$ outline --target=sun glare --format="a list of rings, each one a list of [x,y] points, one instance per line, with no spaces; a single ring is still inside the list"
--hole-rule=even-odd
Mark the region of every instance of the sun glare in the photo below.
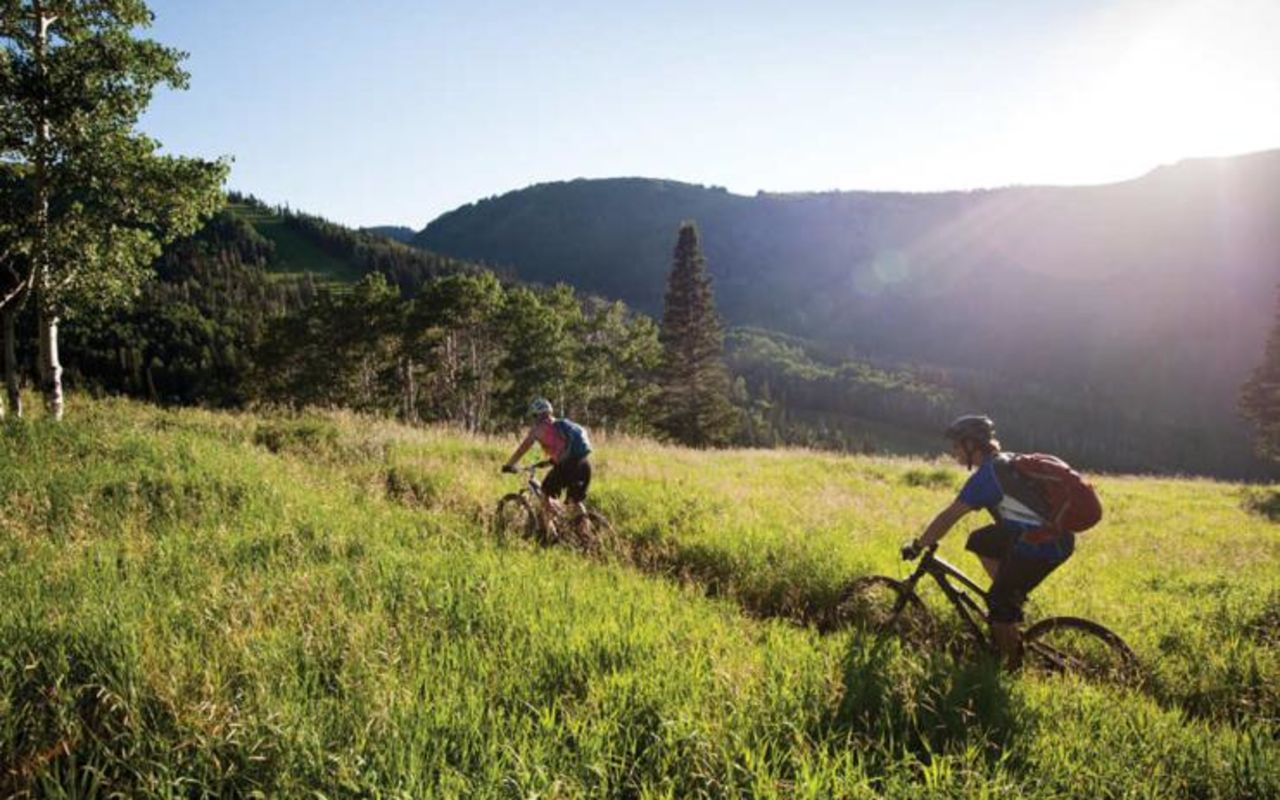
[[[1280,26],[1280,3],[1238,2],[1229,3],[1188,0],[1177,2],[1129,4],[1103,13],[1067,44],[1059,59],[1058,90],[1037,104],[1025,124],[1042,130],[1035,141],[1057,141],[1058,171],[1065,182],[1089,182],[1105,175],[1134,174],[1152,165],[1189,156],[1226,155],[1274,146],[1280,139],[1280,51],[1269,38]]]

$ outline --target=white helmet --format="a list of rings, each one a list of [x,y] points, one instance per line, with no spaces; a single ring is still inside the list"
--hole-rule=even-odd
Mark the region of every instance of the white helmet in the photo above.
[[[551,414],[553,410],[552,404],[544,398],[539,397],[534,399],[530,404],[528,410],[529,415],[534,416],[538,416],[544,414]]]

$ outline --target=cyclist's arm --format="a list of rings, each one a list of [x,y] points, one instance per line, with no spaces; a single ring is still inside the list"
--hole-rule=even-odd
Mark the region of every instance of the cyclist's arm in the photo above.
[[[515,466],[536,441],[532,428],[511,456],[505,466],[511,467]]]
[[[964,516],[975,509],[962,501],[956,500],[942,511],[932,520],[923,533],[916,541],[919,547],[926,548],[935,544]]]

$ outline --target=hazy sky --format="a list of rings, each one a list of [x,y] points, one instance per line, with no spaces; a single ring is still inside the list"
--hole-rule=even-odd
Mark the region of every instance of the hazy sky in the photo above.
[[[1280,0],[896,0],[731,0],[449,0],[151,0],[157,22],[148,35],[190,53],[191,90],[159,94],[141,127],[175,153],[235,157],[231,187],[352,225],[403,224],[417,228],[457,205],[538,182],[586,177],[649,176],[724,186],[735,192],[847,189],[950,189],[1033,183],[1093,183],[1128,178],[1182,157],[1232,154],[1280,146]]]

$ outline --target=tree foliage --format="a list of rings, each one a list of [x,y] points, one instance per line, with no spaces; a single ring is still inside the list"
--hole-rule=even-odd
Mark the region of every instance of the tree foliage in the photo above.
[[[61,365],[58,355],[58,323],[63,317],[119,304],[134,295],[165,242],[193,231],[222,201],[220,187],[226,175],[226,163],[158,154],[158,144],[134,129],[157,87],[186,88],[187,74],[179,67],[184,54],[135,34],[153,20],[142,0],[12,0],[4,4],[0,31],[0,161],[15,164],[32,202],[14,222],[28,262],[30,290],[38,312],[41,377],[54,417],[62,413]]]
[[[252,358],[247,394],[251,400],[293,406],[339,406],[383,414],[396,413],[412,422],[449,422],[475,431],[504,428],[522,419],[529,397],[540,395],[558,398],[558,407],[583,423],[616,429],[647,430],[649,388],[658,350],[656,327],[620,306],[577,296],[568,286],[539,291],[520,286],[504,286],[490,273],[452,275],[424,283],[415,297],[402,299],[380,273],[372,273],[350,290],[323,288],[314,304],[272,320]]]

